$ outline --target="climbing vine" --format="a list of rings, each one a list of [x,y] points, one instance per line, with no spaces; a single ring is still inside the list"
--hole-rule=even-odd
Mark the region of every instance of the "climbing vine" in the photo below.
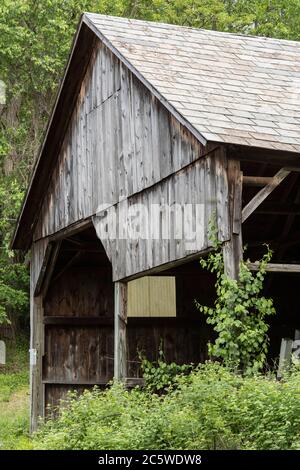
[[[205,306],[195,300],[196,306],[207,318],[207,323],[212,325],[217,336],[214,342],[209,344],[209,354],[221,360],[229,367],[244,373],[251,373],[259,370],[264,366],[269,343],[267,318],[276,313],[273,304],[273,300],[262,295],[267,263],[271,260],[272,252],[267,245],[267,251],[258,264],[258,271],[254,273],[248,268],[248,261],[241,261],[238,280],[233,280],[224,274],[224,261],[221,247],[217,240],[216,230],[211,223],[211,237],[215,250],[209,254],[207,258],[200,259],[201,266],[211,272],[216,274],[216,297],[213,307]]]

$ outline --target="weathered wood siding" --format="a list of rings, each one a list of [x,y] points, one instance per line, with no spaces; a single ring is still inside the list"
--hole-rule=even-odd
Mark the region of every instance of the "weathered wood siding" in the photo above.
[[[229,229],[227,204],[228,198],[228,193],[226,169],[218,174],[219,154],[215,152],[174,173],[160,182],[110,207],[93,218],[96,229],[113,267],[114,280],[127,278],[163,265],[182,260],[187,257],[205,250],[210,247],[209,232],[209,223],[216,213],[219,229],[219,238],[223,241],[229,239]],[[161,208],[161,220],[157,222],[161,225],[158,238],[154,232],[158,228],[155,217],[147,224],[148,219],[144,221],[142,237],[138,239],[128,236],[126,230],[133,225],[131,208],[142,207],[146,214],[150,214],[154,206]],[[177,226],[168,209],[178,203],[182,210],[190,210],[186,221],[184,214],[179,212],[179,222]],[[105,228],[110,226],[110,220],[116,220],[118,230],[116,238],[105,238]],[[190,239],[188,233],[184,233],[189,223],[195,232],[195,239]],[[182,228],[177,239],[176,231],[177,227]],[[125,234],[119,234],[125,227]],[[108,232],[111,237],[111,231],[109,227]],[[198,214],[196,217],[196,208],[198,208]]]
[[[48,244],[48,239],[43,239],[32,244],[31,251],[30,276],[30,347],[31,351],[30,358],[30,427],[33,432],[36,428],[38,416],[43,416],[44,410],[44,390],[42,382],[42,364],[44,349],[43,305],[42,304],[42,298],[34,296],[35,287],[41,272]]]
[[[113,362],[114,348],[113,325],[113,284],[111,278],[111,268],[108,264],[106,267],[73,267],[52,282],[44,299],[44,315],[45,341],[43,363],[42,379],[45,390],[45,405],[56,403],[63,397],[66,390],[85,388],[95,384],[101,385],[110,381],[113,377]]]
[[[206,203],[205,215],[199,226],[199,233],[204,236],[194,253],[208,248],[207,226],[213,210],[218,206],[217,192],[222,188],[221,212],[226,214],[226,184],[218,178],[216,159],[218,150],[201,159],[207,151],[157,100],[106,47],[99,42],[92,56],[61,150],[41,211],[34,235],[35,240],[48,236],[78,221],[93,216],[106,209],[118,212],[122,204],[142,203],[149,207],[152,203]],[[185,245],[185,241],[173,243],[165,239],[162,243],[139,243],[103,243],[113,266],[113,279],[117,280],[187,256],[192,253]],[[227,239],[229,234],[220,232],[221,238]]]

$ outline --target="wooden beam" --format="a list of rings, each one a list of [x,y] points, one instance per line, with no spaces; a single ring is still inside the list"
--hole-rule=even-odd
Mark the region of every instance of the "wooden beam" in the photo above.
[[[53,244],[52,243],[48,243],[42,265],[35,288],[34,292],[34,296],[38,296],[40,294],[46,275],[48,269],[49,261],[51,257],[53,248]]]
[[[93,227],[92,220],[90,217],[89,218],[75,222],[67,227],[62,229],[54,234],[49,236],[49,240],[52,241],[56,241],[65,239],[75,235],[76,234],[80,232],[89,228]]]
[[[233,145],[229,144],[227,147],[230,154],[233,158],[237,158],[241,161],[256,162],[281,167],[292,167],[299,168],[300,164],[300,157],[299,152],[293,152],[273,150],[265,148],[250,147],[245,144],[244,146],[238,145]]]
[[[49,378],[42,381],[43,384],[56,385],[64,385],[81,386],[85,385],[89,386],[100,385],[107,385],[111,380],[112,379],[108,377],[104,377],[101,379],[83,379],[75,380],[77,379],[71,380],[73,379],[58,379],[52,378],[54,379]]]
[[[256,187],[265,186],[271,182],[273,178],[273,177],[253,176],[243,176],[243,185],[252,187]]]
[[[274,190],[290,173],[290,171],[283,168],[278,171],[269,184],[268,184],[258,192],[248,204],[244,208],[242,212],[242,222],[245,222],[249,217],[257,208]]]
[[[284,169],[292,172],[300,172],[300,167],[287,167]]]
[[[42,284],[41,283],[40,291],[44,297],[46,296],[49,286],[55,267],[56,263],[60,250],[61,245],[61,241],[52,244],[53,246],[51,254],[51,257],[48,264]],[[37,293],[34,294],[37,295]]]
[[[128,317],[127,324],[132,328],[148,328],[158,327],[181,328],[199,328],[201,325],[201,318],[177,317]],[[89,326],[93,326],[112,327],[114,324],[114,318],[102,316],[98,317],[90,316],[75,316],[69,317],[61,315],[62,316],[47,316],[43,318],[43,323],[48,326],[82,326],[80,327]]]
[[[89,326],[97,326],[106,327],[113,326],[113,318],[103,316],[98,317],[88,316],[46,316],[43,320],[45,325],[60,326],[60,325],[65,326],[78,326],[82,327]]]
[[[223,244],[224,269],[227,276],[233,279],[238,279],[239,273],[240,263],[243,257],[242,244],[241,207],[242,209],[242,182],[243,176],[240,170],[240,163],[238,160],[230,159],[228,161],[228,170],[229,204],[230,236],[230,240]]]
[[[291,264],[273,263],[269,263],[266,267],[266,271],[269,272],[294,273],[300,273],[300,264]],[[248,263],[248,265],[249,269],[253,271],[257,271],[259,267],[259,263],[257,262],[253,262],[255,263]]]
[[[114,307],[115,311],[114,322],[114,379],[120,381],[124,381],[127,375],[127,336],[126,332],[127,326],[127,295],[128,287],[127,283],[121,282],[115,282],[114,285],[115,295],[114,299],[115,303]]]

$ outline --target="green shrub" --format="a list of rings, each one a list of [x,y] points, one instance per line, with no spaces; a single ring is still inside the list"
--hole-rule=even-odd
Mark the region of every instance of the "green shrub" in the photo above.
[[[153,362],[149,361],[146,357],[141,357],[141,368],[145,382],[145,387],[149,392],[160,393],[166,392],[168,390],[172,387],[173,388],[177,387],[178,383],[178,379],[182,376],[188,374],[193,368],[193,364],[185,364],[179,365],[173,362],[168,364],[165,360],[164,354],[162,349],[159,349],[159,355],[158,360]]]
[[[104,391],[87,391],[79,397],[74,395],[67,400],[57,419],[50,419],[34,437],[34,447],[40,449],[207,449],[300,449],[300,372],[295,372],[280,382],[271,376],[242,377],[215,363],[202,364],[188,376],[180,376],[177,381],[178,385],[176,389],[171,389],[164,395],[152,394],[147,390],[134,389],[130,392],[123,389],[119,383]]]

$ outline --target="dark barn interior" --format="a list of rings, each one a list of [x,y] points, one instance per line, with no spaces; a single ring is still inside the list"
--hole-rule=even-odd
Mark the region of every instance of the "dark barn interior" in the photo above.
[[[260,259],[267,249],[266,243],[273,252],[271,263],[288,264],[300,264],[300,258],[299,246],[300,240],[300,172],[291,172],[286,178],[268,197],[249,218],[243,225],[243,243],[247,248],[243,258],[253,261]],[[270,325],[269,335],[270,339],[269,358],[270,366],[277,357],[278,359],[281,339],[285,337],[294,338],[295,330],[300,328],[298,292],[300,277],[300,272],[268,272],[265,281],[264,296],[273,298],[277,314],[269,319]],[[282,166],[249,162],[243,162],[241,168],[244,174],[265,178],[275,175]],[[253,198],[260,188],[256,186],[245,185],[243,189],[243,207]],[[263,186],[264,179],[260,182]]]
[[[45,389],[45,404],[57,405],[70,389],[81,391],[95,385],[104,386],[113,378],[114,366],[114,293],[110,263],[98,238],[93,227],[61,241],[54,269],[44,301],[44,328],[43,382]],[[214,277],[201,269],[198,261],[193,261],[170,270],[159,273],[159,275],[174,276],[176,280],[176,317],[129,317],[127,322],[128,378],[137,378],[141,376],[140,364],[142,356],[156,361],[161,348],[167,362],[196,363],[204,361],[207,357],[207,343],[211,336],[210,328],[206,324],[204,317],[196,310],[194,302],[196,298],[208,304],[214,295]]]

